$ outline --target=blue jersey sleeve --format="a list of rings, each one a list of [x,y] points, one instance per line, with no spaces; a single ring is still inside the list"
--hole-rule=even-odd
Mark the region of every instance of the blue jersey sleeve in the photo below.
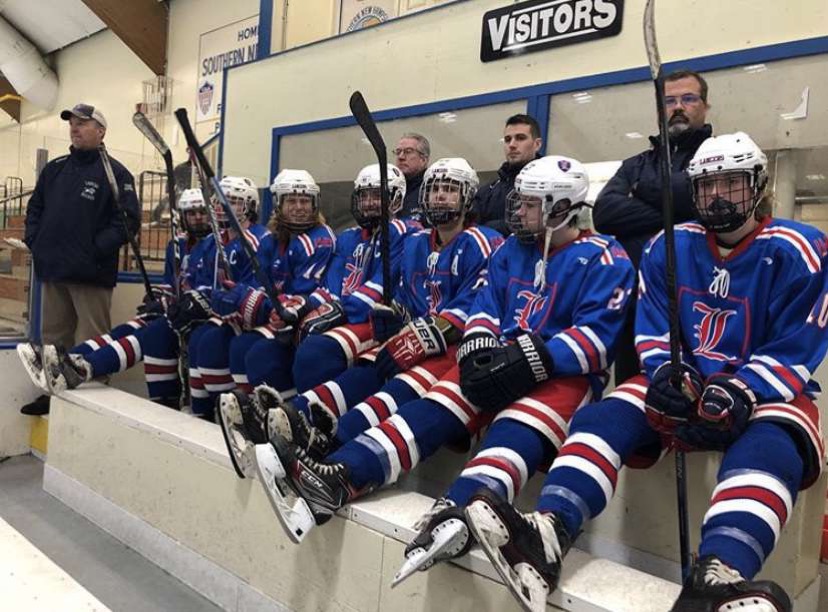
[[[556,334],[545,343],[553,358],[555,375],[562,376],[596,373],[606,370],[614,359],[615,346],[625,319],[625,312],[629,296],[633,288],[635,273],[631,262],[621,248],[612,250],[607,246],[590,259],[586,277],[581,285],[572,317],[572,325]]]
[[[664,242],[662,234],[658,234],[645,249],[640,265],[638,295],[635,324],[635,345],[639,360],[647,376],[652,379],[655,372],[659,367],[670,360],[670,329],[668,307],[668,298],[665,281]]]
[[[501,334],[501,319],[504,315],[506,290],[508,280],[507,263],[507,249],[501,247],[491,257],[488,267],[481,270],[477,279],[477,290],[466,324],[465,337],[474,333],[484,333],[499,338]]]

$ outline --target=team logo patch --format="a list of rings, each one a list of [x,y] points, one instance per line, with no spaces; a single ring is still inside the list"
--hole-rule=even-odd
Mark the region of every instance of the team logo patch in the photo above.
[[[198,97],[199,109],[203,116],[207,114],[211,106],[214,92],[215,89],[213,83],[206,81],[198,88]]]
[[[730,356],[716,350],[724,337],[727,322],[730,317],[738,314],[736,310],[729,310],[711,307],[701,301],[695,301],[692,306],[693,311],[701,313],[702,317],[700,323],[693,326],[698,343],[697,347],[692,350],[694,354],[716,361],[732,362],[737,360],[737,356]]]
[[[558,163],[558,167],[564,172],[565,172],[569,171],[571,167],[571,163],[567,160],[560,160],[556,163]]]
[[[540,296],[533,292],[527,290],[523,290],[517,293],[517,298],[526,300],[526,303],[520,308],[516,309],[514,319],[520,329],[527,331],[532,331],[533,327],[530,323],[530,318],[534,315],[543,311],[547,303],[548,296]]]

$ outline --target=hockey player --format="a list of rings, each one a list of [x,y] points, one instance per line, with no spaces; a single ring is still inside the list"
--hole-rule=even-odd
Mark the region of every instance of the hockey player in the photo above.
[[[355,180],[355,191],[352,200],[352,213],[359,227],[346,230],[338,236],[336,254],[327,274],[326,285],[329,301],[310,313],[302,323],[301,335],[304,339],[297,351],[293,365],[293,378],[297,391],[301,393],[336,377],[353,364],[357,355],[376,346],[369,321],[369,317],[375,305],[380,303],[383,291],[380,215],[380,187],[379,166],[375,164],[362,169]],[[404,238],[423,228],[415,221],[394,219],[401,207],[405,194],[405,178],[395,166],[388,165],[389,213],[392,217],[389,228],[391,284],[395,287],[399,282]],[[249,380],[254,385],[260,381]]]
[[[398,406],[423,395],[455,362],[455,345],[460,338],[471,306],[491,255],[502,242],[500,234],[494,230],[476,227],[469,211],[478,182],[477,175],[465,159],[451,158],[437,161],[425,173],[420,205],[433,229],[419,232],[406,239],[402,261],[402,281],[398,287],[393,307],[374,306],[374,339],[385,344],[359,356],[359,363],[336,378],[286,402],[269,388],[261,388],[249,399],[238,393],[222,397],[223,418],[232,414],[251,424],[252,432],[240,447],[249,450],[251,443],[267,443],[267,425],[256,418],[273,408],[269,421],[283,436],[319,453],[326,451],[330,434],[336,430],[336,444],[341,444],[392,415]],[[309,421],[325,423],[322,433],[310,428]],[[358,192],[355,197],[362,198],[380,195]]]
[[[181,255],[181,267],[176,278],[174,248],[172,241],[167,245],[163,285],[153,287],[153,300],[145,296],[144,303],[138,307],[138,315],[104,335],[92,338],[66,352],[62,347],[46,346],[42,349],[31,343],[18,345],[18,352],[28,373],[36,385],[51,393],[58,393],[67,388],[74,388],[84,381],[126,370],[145,358],[144,352],[150,347],[169,344],[168,372],[155,371],[158,364],[148,356],[145,361],[145,372],[149,397],[155,401],[178,409],[180,386],[178,371],[178,342],[168,342],[168,335],[172,335],[171,341],[175,340],[166,317],[167,309],[175,298],[177,282],[181,290],[187,290],[193,254],[197,252],[197,245],[210,231],[207,221],[207,212],[201,191],[196,189],[187,189],[180,195],[176,214],[180,215],[185,236],[177,238]]]
[[[320,524],[342,505],[380,486],[391,483],[446,444],[467,445],[470,437],[492,422],[479,453],[467,465],[450,489],[416,525],[420,533],[407,549],[408,561],[398,580],[441,559],[462,555],[472,545],[461,508],[481,485],[510,501],[538,466],[549,462],[566,436],[568,422],[575,410],[602,391],[615,339],[622,322],[624,306],[633,284],[633,269],[623,250],[611,239],[577,229],[576,218],[588,191],[588,177],[579,161],[553,155],[529,163],[518,176],[508,205],[510,227],[515,232],[493,256],[488,271],[488,284],[476,296],[457,355],[458,362],[423,398],[402,405],[395,415],[346,444],[320,462],[276,433],[269,444],[255,447],[261,477],[276,509],[307,510]],[[297,500],[281,494],[287,484],[301,497]],[[293,523],[306,531],[312,519]],[[282,521],[290,528],[292,516],[285,512]]]
[[[773,549],[800,491],[815,482],[825,461],[819,413],[812,399],[819,387],[809,378],[826,354],[828,299],[824,266],[826,236],[810,226],[768,217],[762,207],[767,179],[767,158],[747,134],[737,133],[706,139],[688,166],[699,221],[676,225],[676,253],[683,382],[680,391],[670,383],[669,319],[665,286],[665,243],[658,234],[645,250],[641,266],[635,343],[645,372],[620,386],[603,401],[589,405],[576,412],[568,437],[545,480],[536,512],[522,515],[504,501],[485,492],[473,497],[466,513],[473,531],[507,584],[527,610],[544,610],[547,595],[557,587],[563,558],[585,521],[598,516],[610,501],[622,464],[640,467],[653,464],[666,448],[724,451],[716,487],[702,525],[699,556],[672,610],[676,612],[740,610],[789,611],[792,605],[781,587],[769,581],[752,581]]]

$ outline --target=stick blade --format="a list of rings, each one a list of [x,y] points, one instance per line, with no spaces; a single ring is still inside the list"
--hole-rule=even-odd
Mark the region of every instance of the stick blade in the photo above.
[[[647,0],[645,7],[643,19],[643,28],[646,52],[648,57],[648,61],[652,77],[655,80],[659,78],[661,73],[661,61],[657,41],[655,26],[655,0]]]
[[[349,105],[352,114],[368,139],[377,156],[381,170],[387,165],[387,155],[385,143],[379,131],[363,96],[360,91],[356,91],[350,96]]]
[[[133,123],[136,127],[159,152],[163,156],[170,154],[170,149],[155,127],[142,112],[138,111],[132,116]]]

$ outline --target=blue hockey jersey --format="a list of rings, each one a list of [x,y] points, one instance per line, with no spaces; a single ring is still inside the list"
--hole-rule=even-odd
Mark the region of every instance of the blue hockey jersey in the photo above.
[[[625,317],[624,312],[634,284],[634,269],[626,253],[617,241],[608,237],[584,231],[574,240],[549,252],[545,269],[546,287],[539,293],[542,248],[535,244],[524,244],[511,235],[492,258],[488,271],[487,286],[479,292],[467,322],[466,335],[481,332],[492,334],[505,343],[528,331],[537,334],[544,340],[552,356],[555,375],[564,376],[603,372],[609,367],[614,356],[614,347]]]
[[[325,282],[327,294],[317,293],[313,298],[321,300],[340,300],[350,323],[365,323],[374,305],[381,301],[383,292],[382,263],[379,232],[374,233],[358,228],[352,228],[341,232],[337,238],[335,254],[328,269]],[[399,282],[404,239],[409,235],[423,228],[414,221],[393,220],[390,224],[390,241],[391,273],[392,281],[395,287]]]
[[[726,257],[721,257],[713,235],[693,221],[675,227],[678,299],[683,360],[698,370],[704,379],[719,372],[733,373],[749,385],[760,401],[789,401],[804,392],[812,395],[819,387],[809,378],[826,354],[828,339],[825,329],[828,300],[823,262],[827,244],[825,235],[815,228],[792,221],[767,218]],[[658,367],[669,360],[669,327],[664,275],[665,253],[663,234],[659,234],[650,242],[642,258],[636,326],[636,346],[646,374],[651,377]]]
[[[163,277],[164,286],[171,291],[175,291],[175,255],[172,239],[167,244],[165,252],[165,261]],[[200,242],[197,241],[191,244],[186,237],[180,235],[177,239],[181,258],[181,279],[186,278],[192,253]]]
[[[210,291],[224,280],[219,273],[220,265],[213,235],[208,235],[199,242],[190,255],[190,260],[185,280],[190,289]],[[253,281],[253,268],[243,249],[238,237],[223,246],[227,255],[231,270],[232,280],[238,283],[258,284]],[[253,224],[244,231],[254,250],[258,249],[260,241],[268,234],[267,228],[259,224]]]
[[[401,267],[401,281],[395,293],[395,300],[402,304],[416,317],[430,315],[443,317],[459,329],[463,330],[478,287],[484,283],[481,275],[486,271],[490,256],[503,242],[502,234],[487,227],[469,227],[437,251],[437,230],[424,230],[416,233],[406,239]]]

